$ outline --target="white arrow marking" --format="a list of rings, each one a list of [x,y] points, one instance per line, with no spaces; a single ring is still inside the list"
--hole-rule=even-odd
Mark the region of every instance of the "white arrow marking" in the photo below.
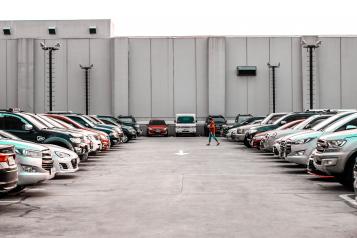
[[[186,155],[189,153],[184,153],[183,150],[179,150],[179,152],[175,154],[181,156]]]

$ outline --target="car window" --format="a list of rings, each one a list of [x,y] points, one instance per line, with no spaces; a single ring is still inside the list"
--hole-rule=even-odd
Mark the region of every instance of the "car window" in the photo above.
[[[347,113],[345,114],[341,114],[343,115],[338,114],[329,118],[314,126],[312,129],[316,131],[320,131],[324,130],[332,124],[339,120],[352,114],[354,113]]]
[[[7,130],[23,130],[25,124],[28,124],[25,120],[20,117],[12,115],[1,115],[0,118],[0,129]]]
[[[357,127],[357,118],[347,123],[335,130],[335,132],[347,130],[347,128],[350,127],[348,126]]]
[[[194,117],[192,116],[178,116],[177,121],[177,123],[183,123],[181,124],[190,123],[194,123]]]
[[[89,121],[85,120],[85,118],[82,118],[78,116],[68,116],[69,118],[80,124],[84,126],[89,125],[90,127],[94,127],[94,125]]]
[[[275,115],[273,116],[268,120],[266,124],[274,124],[278,119],[282,117],[282,115]]]

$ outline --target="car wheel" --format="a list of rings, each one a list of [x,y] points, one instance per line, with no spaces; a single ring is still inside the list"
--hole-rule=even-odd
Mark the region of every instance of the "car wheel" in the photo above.
[[[251,146],[247,139],[247,137],[245,137],[244,140],[244,144],[246,147],[251,148]]]
[[[81,162],[82,161],[87,161],[88,159],[88,153],[86,153],[84,154],[79,156]]]
[[[127,143],[129,140],[127,136],[125,134],[123,138],[123,143]]]
[[[355,156],[352,158],[346,163],[344,171],[342,175],[338,176],[338,179],[340,183],[347,187],[352,188],[354,180],[353,169],[356,162],[356,158],[357,156]]]

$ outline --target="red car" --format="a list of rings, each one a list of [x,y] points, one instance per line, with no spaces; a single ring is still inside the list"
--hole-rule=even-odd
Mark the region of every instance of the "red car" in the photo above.
[[[267,133],[268,133],[272,131],[267,131],[265,132],[259,133],[254,136],[250,143],[253,149],[254,148],[260,149],[261,142],[265,139]],[[285,124],[276,129],[277,130],[282,130],[286,129],[291,128],[304,121],[304,119],[299,119],[301,120],[296,120]]]
[[[168,127],[165,121],[163,120],[150,120],[149,124],[147,126],[147,134],[148,136],[159,135],[168,136]]]
[[[81,129],[89,131],[94,132],[100,135],[100,139],[102,144],[102,150],[109,150],[110,148],[110,141],[106,133],[96,130],[85,127],[71,119],[67,117],[62,115],[52,114],[45,114],[46,116],[57,119],[64,122],[69,124],[78,129]]]

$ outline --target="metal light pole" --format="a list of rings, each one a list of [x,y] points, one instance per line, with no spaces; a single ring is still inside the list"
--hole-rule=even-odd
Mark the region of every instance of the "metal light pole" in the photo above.
[[[276,78],[275,76],[276,68],[279,68],[280,67],[280,63],[276,64],[278,65],[273,65],[268,62],[267,64],[268,68],[272,70],[272,88],[273,104],[273,113],[277,112],[276,111],[276,92],[275,88],[276,90],[275,84],[276,86]]]
[[[89,71],[93,66],[93,64],[92,64],[88,66],[84,66],[80,65],[81,69],[84,69],[85,71],[85,101],[86,115],[90,114],[89,113]]]
[[[309,54],[309,77],[310,95],[309,93],[310,99],[310,109],[313,109],[313,71],[313,51],[318,48],[321,44],[322,43],[320,40],[316,42],[313,44],[307,44],[305,40],[302,40],[301,45],[302,43],[303,48],[306,48]]]
[[[52,111],[53,111],[53,78],[52,63],[52,59],[53,51],[59,50],[60,46],[59,42],[58,44],[57,42],[55,46],[51,46],[51,47],[45,45],[45,43],[41,42],[40,44],[41,48],[45,51],[49,51],[49,70],[48,68],[49,76],[49,110]]]

